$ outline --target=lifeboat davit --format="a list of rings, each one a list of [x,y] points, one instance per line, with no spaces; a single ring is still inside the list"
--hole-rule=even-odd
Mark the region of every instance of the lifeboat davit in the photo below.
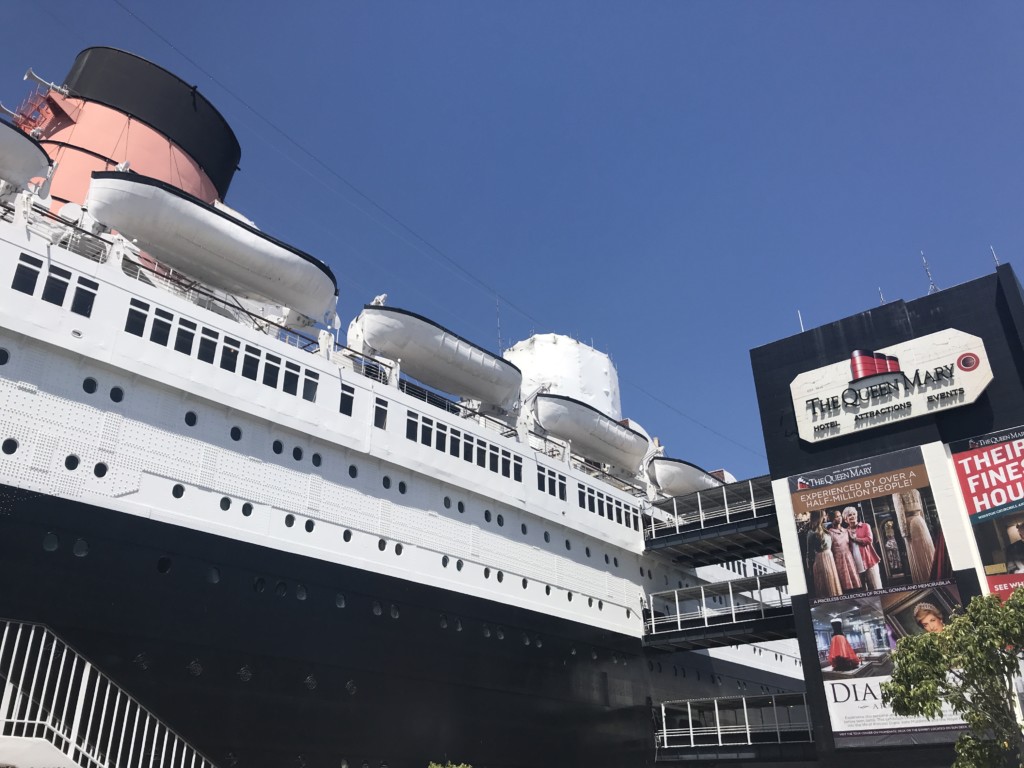
[[[85,207],[91,216],[131,240],[159,261],[207,284],[237,296],[280,304],[314,321],[328,324],[333,320],[337,297],[337,284],[333,273],[323,262],[260,231],[255,227],[157,179],[122,172],[93,172]]]
[[[667,496],[678,496],[713,489],[723,485],[721,480],[705,470],[684,460],[664,457],[654,457],[648,465],[648,473],[653,483]]]
[[[46,178],[50,165],[50,159],[40,144],[15,126],[0,119],[0,180],[8,182],[19,190],[25,189],[33,178]]]
[[[367,304],[349,327],[348,344],[351,348],[395,360],[400,360],[403,371],[426,385],[451,394],[511,410],[519,395],[522,375],[518,367],[424,317],[406,310]]]
[[[536,396],[534,405],[537,422],[548,432],[557,437],[570,441],[574,452],[601,463],[611,464],[631,472],[636,472],[649,447],[649,439],[639,432],[619,422],[584,402],[562,395],[541,393]]]

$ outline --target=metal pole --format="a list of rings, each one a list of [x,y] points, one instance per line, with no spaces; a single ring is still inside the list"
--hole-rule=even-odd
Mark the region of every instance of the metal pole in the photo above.
[[[778,743],[781,743],[781,734],[779,724],[778,711],[775,698],[773,694],[771,697],[774,721],[776,726],[777,738]]]
[[[698,492],[697,496],[699,517],[700,525],[703,530],[705,524],[705,520],[702,503],[702,497],[700,492]]]
[[[741,697],[743,707],[744,721],[746,729],[747,743],[748,745],[752,744],[750,730],[749,716],[747,708],[746,697]]]
[[[729,592],[730,610],[731,608],[732,621],[734,624],[737,620],[736,615],[736,608],[733,591],[733,586],[732,581],[727,582]]]
[[[730,522],[729,508],[726,490],[726,486],[724,484],[722,487],[723,502],[725,507],[725,511],[726,523]]]
[[[688,726],[690,733],[691,748],[695,746],[695,741],[691,705],[689,701],[687,701],[687,714]]]
[[[757,509],[755,497],[752,482],[752,480],[748,480],[748,485],[750,494],[751,504],[752,513],[755,518],[757,517]]]
[[[718,738],[718,742],[719,746],[723,745],[720,719],[718,705],[718,700],[717,698],[713,700],[714,705],[716,728]]]
[[[662,720],[663,748],[668,749],[668,733],[665,709],[664,702],[660,705]]]
[[[708,620],[706,604],[706,597],[705,590],[703,585],[701,585],[700,590],[701,598],[700,611],[703,617],[705,626],[708,626]]]
[[[678,590],[674,590],[675,600],[675,605],[677,617],[677,629],[681,631],[681,613],[679,603],[679,597]]]
[[[673,496],[672,500],[673,506],[673,514],[674,518],[675,530],[678,535],[679,531],[679,519],[677,501],[677,496]]]
[[[88,662],[85,662],[81,679],[76,706],[72,716],[73,721],[66,754],[73,760],[80,723],[83,716],[82,710],[85,704],[86,690],[88,686],[88,682],[92,668]]]

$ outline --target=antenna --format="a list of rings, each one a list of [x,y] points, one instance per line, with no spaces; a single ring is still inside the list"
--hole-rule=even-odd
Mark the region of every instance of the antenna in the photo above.
[[[882,291],[882,289],[879,285],[878,289],[880,302],[880,305],[884,305],[886,302],[884,295]]]
[[[934,281],[923,250],[922,249],[921,255],[923,266],[929,281],[928,296],[939,291],[939,290]]]
[[[805,330],[801,312],[798,308],[797,313],[801,332],[804,332]]]
[[[497,347],[499,355],[503,352],[500,321],[500,297],[495,293],[496,318],[497,334]]]
[[[991,244],[990,246],[990,250],[992,254],[995,264],[996,267],[1000,266],[1000,263],[993,246]]]
[[[7,108],[0,102],[0,113],[6,114],[8,116],[13,119],[17,119],[21,116],[19,114]]]
[[[35,73],[30,66],[22,79],[26,81],[31,81],[45,88],[56,91],[64,96],[69,96],[69,91],[66,86],[59,86],[42,78]]]

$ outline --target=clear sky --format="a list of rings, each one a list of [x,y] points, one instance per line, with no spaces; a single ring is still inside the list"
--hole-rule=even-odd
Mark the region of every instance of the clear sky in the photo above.
[[[226,200],[268,232],[326,260],[338,275],[344,324],[378,293],[388,292],[390,305],[417,311],[491,350],[504,347],[535,332],[564,332],[611,354],[619,369],[624,413],[662,439],[670,455],[746,477],[767,471],[747,350],[798,332],[798,309],[808,329],[874,306],[881,300],[914,299],[928,292],[920,254],[924,250],[939,288],[991,272],[993,245],[1001,261],[1013,263],[1024,246],[1024,43],[1024,2],[606,2],[602,0],[336,0],[332,2],[53,0],[6,3],[0,61],[0,102],[16,107],[29,91],[20,76],[28,66],[60,82],[80,49],[101,44],[134,51],[197,85],[231,123],[243,148],[241,167]]]

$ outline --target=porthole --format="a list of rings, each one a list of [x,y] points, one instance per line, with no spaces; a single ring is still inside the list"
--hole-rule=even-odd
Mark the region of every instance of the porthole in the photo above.
[[[242,514],[247,517],[251,515],[253,511],[253,506],[250,502],[245,502],[242,507]]]
[[[455,631],[458,632],[462,632],[463,630],[463,626],[460,618],[456,618],[455,621]]]
[[[543,536],[545,543],[550,543],[550,533],[546,530],[543,535]]]
[[[42,544],[43,551],[52,552],[57,550],[59,546],[59,537],[54,532],[49,532],[43,537]]]
[[[498,627],[495,632],[497,639],[501,640],[505,640],[505,635],[504,631],[502,627]]]
[[[175,484],[172,488],[172,496],[179,499],[183,497],[185,490],[184,486],[181,484]]]
[[[351,530],[346,529],[343,534],[343,540],[346,542],[350,542],[352,537],[352,533]]]
[[[592,597],[588,597],[588,607],[593,607],[594,602]]]
[[[521,532],[523,535],[527,535],[528,529],[526,524],[522,522],[521,527]]]
[[[263,593],[265,590],[265,580],[261,577],[256,577],[253,582],[253,586],[254,592],[259,593]]]
[[[303,451],[301,447],[295,446],[292,451],[293,459],[300,462],[303,456]]]
[[[603,610],[603,601],[599,600],[598,603],[598,607],[599,611],[602,610]]]
[[[379,601],[373,601],[372,606],[372,611],[373,615],[378,616],[382,615],[382,607]]]
[[[229,510],[231,505],[231,499],[225,496],[221,498],[220,503],[220,508],[225,511]]]
[[[608,554],[606,552],[604,555],[604,560],[606,564],[609,564],[610,562],[610,558]]]
[[[208,583],[213,584],[217,584],[220,582],[221,578],[220,570],[216,567],[210,567],[207,573],[207,579]]]
[[[530,644],[530,640],[527,634],[523,633],[521,635],[521,641],[524,646],[529,646]]]
[[[169,557],[163,556],[158,559],[157,564],[157,569],[159,573],[163,574],[167,574],[170,570],[172,566],[172,562]]]
[[[441,614],[439,618],[439,624],[442,629],[448,629],[448,620],[446,614]]]
[[[592,660],[596,661],[598,658],[598,656],[597,652],[592,650],[590,655]]]
[[[89,394],[92,394],[96,392],[98,385],[96,380],[91,377],[87,377],[83,382],[82,386],[84,391]]]
[[[631,618],[631,611],[628,607],[626,610],[626,615],[627,619],[630,618]]]
[[[573,593],[570,591],[571,592],[567,592],[567,599],[570,603],[573,599]]]
[[[484,515],[485,522],[490,523],[492,518],[492,516],[490,510],[485,510]]]
[[[456,563],[456,567],[457,571],[459,571],[463,570],[464,564],[463,562],[460,558]]]
[[[382,484],[385,489],[389,489],[391,486],[391,478],[385,474],[382,479]]]
[[[64,464],[66,469],[70,471],[74,471],[79,465],[80,461],[78,456],[71,454],[66,457]]]
[[[571,543],[569,539],[565,539],[565,547],[567,551],[571,551]]]
[[[192,427],[197,424],[197,414],[193,411],[188,411],[185,415],[184,420],[187,426]]]
[[[448,567],[450,561],[448,556],[446,555],[442,557],[442,566],[446,568]]]
[[[4,348],[0,348],[0,366],[5,365],[9,362],[10,354],[8,350]]]
[[[387,545],[385,539],[379,539],[378,544],[378,549],[383,552],[386,548]]]
[[[543,642],[541,637],[538,636],[534,638],[534,643],[537,648],[539,648],[543,647]]]
[[[504,581],[503,580],[504,576],[503,577],[503,572],[499,570],[496,575],[496,578],[499,583]]]
[[[295,516],[292,514],[287,514],[284,521],[286,526],[290,528],[294,525],[295,521]]]
[[[525,578],[523,578],[521,584],[522,582],[522,587],[523,589],[527,589],[528,585],[528,580]]]
[[[322,463],[322,456],[318,453],[312,453],[311,460],[312,464],[316,467],[320,467]]]
[[[545,593],[546,595],[550,595],[551,593],[551,589],[550,585],[545,585]]]
[[[283,581],[278,581],[275,586],[275,594],[279,597],[286,597],[288,590],[287,584]]]
[[[489,567],[485,567],[484,572],[483,571],[485,580],[490,578],[490,574],[491,572]]]
[[[307,533],[312,533],[315,527],[315,521],[311,519],[307,519],[304,526]]]
[[[395,604],[390,604],[390,615],[392,619],[399,619],[400,615],[399,607]]]
[[[109,395],[110,399],[114,402],[121,402],[124,397],[124,390],[120,387],[116,386],[110,389]]]
[[[278,440],[274,440],[272,444],[272,451],[276,454],[281,454],[283,451],[283,445],[282,441]]]
[[[447,496],[445,496],[443,500],[443,504],[446,509],[450,509],[451,507],[451,498]]]
[[[300,601],[304,601],[308,598],[308,593],[306,587],[299,583],[296,587],[296,599]]]
[[[459,513],[464,513],[465,511],[465,506],[463,502],[459,501],[457,504],[457,509]]]
[[[233,441],[240,441],[242,436],[242,430],[237,426],[233,426],[230,431],[230,436]]]
[[[398,489],[400,494],[405,494],[407,491],[407,485],[405,481],[400,481],[398,485]]]
[[[614,566],[617,568],[619,567],[619,564],[617,556],[616,555],[613,559]]]
[[[107,474],[108,468],[106,464],[101,462],[94,465],[94,475],[99,478],[103,477]]]
[[[79,538],[74,543],[72,551],[75,557],[83,558],[89,554],[89,546],[86,540]]]
[[[486,625],[484,625],[482,629],[482,633],[483,637],[488,638],[492,637],[491,636],[491,632],[490,628]]]
[[[12,438],[8,438],[3,441],[2,445],[2,449],[3,453],[9,455],[13,455],[17,450],[19,445],[17,441]]]
[[[357,466],[353,464],[349,466],[348,471],[349,476],[353,479],[357,477],[358,471]]]
[[[496,521],[499,527],[503,527],[504,523],[504,519],[502,514],[498,514],[496,518]]]
[[[335,602],[336,607],[340,609],[346,607],[346,599],[344,594],[340,593],[336,593]]]
[[[585,553],[587,558],[591,558],[591,551],[588,545],[586,548],[585,546]]]
[[[402,554],[403,550],[404,549],[402,544],[400,543],[396,543],[395,548],[395,552],[396,556],[400,556]]]

